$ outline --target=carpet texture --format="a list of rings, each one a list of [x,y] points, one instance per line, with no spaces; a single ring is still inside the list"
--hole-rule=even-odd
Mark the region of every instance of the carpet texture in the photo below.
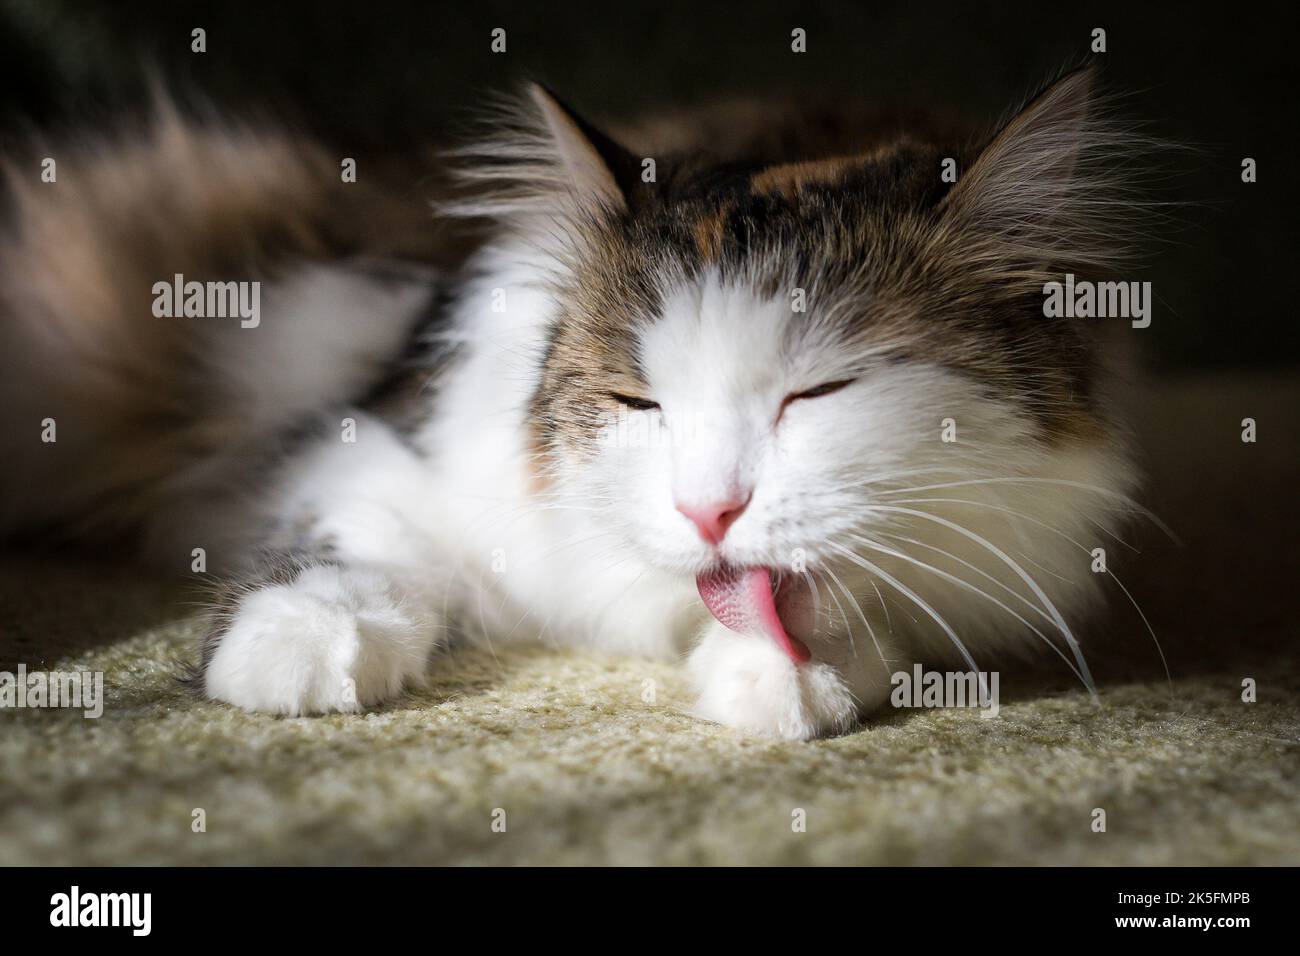
[[[439,659],[429,688],[372,714],[305,719],[253,716],[196,698],[174,679],[197,626],[185,591],[122,566],[14,556],[0,562],[0,668],[104,671],[107,703],[97,721],[68,710],[0,710],[0,864],[469,863],[518,864],[1300,864],[1300,684],[1289,605],[1295,571],[1298,389],[1280,380],[1166,382],[1144,402],[1140,430],[1154,472],[1146,502],[1182,535],[1182,546],[1135,532],[1140,551],[1116,567],[1157,630],[1174,678],[1167,684],[1152,640],[1123,596],[1087,644],[1103,696],[1098,708],[1050,662],[1002,671],[1002,714],[988,721],[969,711],[897,711],[845,737],[805,744],[755,741],[691,718],[684,675],[674,666],[536,648],[453,653]],[[1259,419],[1260,442],[1243,446],[1238,422],[1249,414]],[[1240,699],[1246,677],[1258,682],[1258,702]],[[1096,808],[1106,811],[1105,833],[1092,829]],[[204,812],[206,832],[192,830],[196,808]]]

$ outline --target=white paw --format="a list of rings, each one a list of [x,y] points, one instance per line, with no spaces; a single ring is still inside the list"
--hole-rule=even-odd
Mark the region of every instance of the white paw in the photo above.
[[[429,625],[405,611],[381,575],[329,566],[306,568],[292,583],[256,590],[242,599],[204,674],[207,694],[247,710],[290,715],[356,711],[396,696],[405,686],[422,680],[431,643]]]
[[[813,661],[798,666],[771,641],[711,628],[689,659],[689,668],[699,694],[695,710],[696,715],[750,734],[788,739],[808,739],[845,732],[854,724],[858,710],[853,695],[833,666]]]

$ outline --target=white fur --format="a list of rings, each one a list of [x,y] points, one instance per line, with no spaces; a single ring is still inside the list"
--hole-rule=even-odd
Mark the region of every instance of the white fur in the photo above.
[[[283,280],[266,285],[262,301],[263,321],[254,329],[235,329],[228,323],[216,348],[221,368],[218,380],[228,386],[229,398],[261,431],[359,393],[390,357],[400,351],[419,309],[430,299],[430,275],[410,268],[406,277],[394,276],[390,265],[382,276],[365,271],[366,262],[356,260],[341,264],[309,264],[288,274]]]
[[[406,609],[382,573],[315,566],[301,573],[292,583],[260,589],[244,598],[205,675],[209,694],[249,710],[295,715],[333,711],[353,711],[383,702],[423,675],[430,646],[428,624]]]
[[[689,660],[690,673],[700,693],[694,711],[699,716],[755,735],[794,739],[804,739],[842,732],[850,727],[861,707],[839,668],[817,660],[797,667],[770,639],[733,633],[715,622],[710,625]]]
[[[534,493],[526,418],[554,305],[545,282],[553,262],[535,246],[519,240],[480,253],[479,274],[460,301],[454,331],[465,357],[441,384],[427,424],[408,449],[374,419],[359,418],[357,445],[328,440],[295,465],[275,506],[279,513],[315,515],[315,532],[334,541],[347,570],[312,570],[292,584],[246,598],[207,675],[212,695],[250,708],[297,714],[378,703],[417,679],[445,621],[493,642],[526,637],[660,657],[684,653],[707,620],[707,633],[690,659],[702,716],[749,732],[797,739],[838,732],[888,699],[889,674],[920,658],[955,657],[951,629],[982,668],[996,652],[1042,640],[1012,610],[1065,650],[1060,625],[1094,593],[1088,549],[1106,544],[1098,529],[1115,524],[1132,475],[1111,447],[1046,450],[1036,443],[1023,412],[935,365],[875,363],[837,351],[814,315],[794,314],[785,300],[761,301],[711,275],[667,291],[666,307],[640,334],[651,397],[663,407],[641,424],[666,425],[668,441],[622,441],[612,427],[594,461],[564,463],[546,493]],[[730,633],[709,619],[695,592],[693,576],[717,559],[674,502],[707,500],[750,489],[753,500],[726,536],[720,555],[731,563],[795,570],[805,560],[821,605],[812,664],[797,668],[767,640]],[[855,383],[833,394],[783,405],[784,397],[850,375]],[[958,442],[939,440],[944,418],[957,421]],[[495,290],[504,290],[505,312],[492,311]],[[356,681],[355,699],[342,695],[347,680]],[[967,482],[913,493],[907,488]]]

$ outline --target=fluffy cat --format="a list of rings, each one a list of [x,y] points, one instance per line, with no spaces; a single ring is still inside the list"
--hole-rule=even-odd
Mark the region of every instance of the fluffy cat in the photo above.
[[[610,137],[535,86],[486,139],[453,157],[463,185],[437,218],[491,223],[465,262],[447,265],[408,238],[433,229],[365,186],[311,186],[338,177],[336,161],[296,139],[161,120],[146,144],[109,159],[89,149],[60,164],[72,185],[56,198],[10,173],[14,213],[3,249],[7,431],[27,436],[46,415],[60,424],[55,448],[15,442],[3,521],[10,532],[135,530],[141,550],[177,567],[197,546],[230,573],[202,645],[195,681],[208,696],[249,710],[295,715],[373,708],[421,681],[453,634],[499,642],[529,638],[662,658],[687,655],[700,717],[756,734],[798,739],[842,732],[889,701],[890,675],[920,661],[977,666],[1015,649],[1045,644],[1092,687],[1070,624],[1097,595],[1088,551],[1129,514],[1136,476],[1107,393],[1108,361],[1087,323],[1043,317],[1044,283],[1105,270],[1126,253],[1133,230],[1122,159],[1132,140],[1106,117],[1087,69],[1064,75],[973,149],[922,122],[905,127],[845,116],[832,124],[699,116]],[[174,274],[262,280],[264,320],[253,330],[210,318],[152,319],[145,290]],[[152,187],[158,198],[146,212],[133,198]]]

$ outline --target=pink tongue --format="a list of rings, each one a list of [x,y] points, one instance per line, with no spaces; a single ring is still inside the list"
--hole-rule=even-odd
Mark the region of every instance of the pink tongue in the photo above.
[[[697,576],[697,585],[701,598],[717,620],[730,629],[744,633],[764,633],[772,637],[795,663],[807,662],[812,656],[809,650],[802,642],[788,634],[777,612],[770,572],[766,567],[750,568],[727,568]]]

